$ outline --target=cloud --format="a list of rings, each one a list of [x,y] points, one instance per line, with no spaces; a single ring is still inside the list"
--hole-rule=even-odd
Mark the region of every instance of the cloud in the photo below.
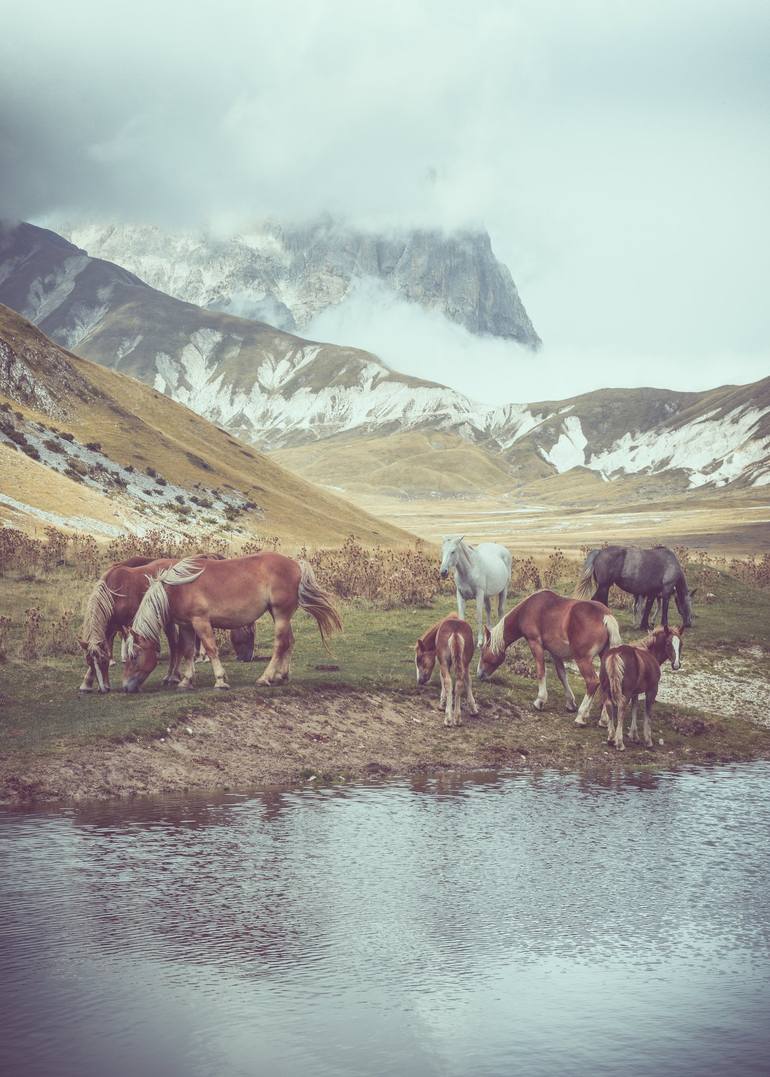
[[[537,354],[510,341],[476,336],[440,313],[400,299],[376,280],[359,281],[343,302],[322,312],[306,328],[303,335],[314,340],[341,341],[374,353],[393,369],[453,387],[478,402],[494,406],[506,403],[522,403],[563,399],[602,387],[664,386],[683,391],[703,390],[736,380],[728,355],[711,352],[701,355],[697,366],[681,364],[676,353],[638,354],[608,366],[605,355],[597,350],[560,349],[547,346]],[[745,356],[744,382],[759,379],[767,374],[767,354],[760,352]]]
[[[433,0],[370,6],[353,0],[248,0],[138,1],[106,13],[97,0],[28,0],[23,6],[0,0],[5,9],[0,44],[0,168],[4,212],[19,217],[88,215],[182,227],[205,225],[225,233],[259,217],[305,220],[327,210],[371,228],[485,225],[498,255],[509,264],[537,330],[551,349],[601,353],[602,372],[619,356],[679,354],[694,374],[702,351],[739,355],[769,347],[770,317],[764,293],[770,269],[770,150],[767,139],[769,8],[756,0],[652,0],[635,6],[610,0],[486,0],[482,5]]]

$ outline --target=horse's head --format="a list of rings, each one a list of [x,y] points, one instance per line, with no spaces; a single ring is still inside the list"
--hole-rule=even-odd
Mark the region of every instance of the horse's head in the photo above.
[[[253,658],[255,638],[255,630],[253,625],[248,625],[232,629],[230,635],[232,644],[238,661],[243,662],[251,662]]]
[[[675,628],[659,626],[652,632],[652,644],[650,648],[662,666],[666,661],[670,661],[673,670],[681,669],[681,658],[683,646],[683,636],[686,626],[682,625]]]
[[[123,690],[127,693],[136,693],[158,663],[159,657],[159,646],[155,641],[141,635],[130,628],[129,635],[127,653],[123,671]]]
[[[106,643],[102,641],[96,643],[82,640],[78,640],[84,652],[87,664],[94,675],[98,684],[100,693],[106,693],[110,692],[109,676],[110,654]]]
[[[430,680],[434,668],[436,657],[436,652],[435,647],[431,648],[426,646],[421,639],[418,639],[415,646],[415,660],[417,680],[417,685],[426,685]]]
[[[442,545],[442,559],[440,569],[440,575],[442,579],[447,577],[450,569],[457,565],[459,549],[464,537],[465,536],[456,536],[444,537]]]
[[[487,680],[499,667],[503,662],[505,658],[505,647],[502,647],[498,652],[492,648],[492,635],[488,627],[485,625],[483,631],[483,640],[479,660],[477,675],[479,680]]]
[[[692,627],[693,613],[693,609],[692,600],[697,592],[697,587],[691,591],[685,591],[681,600],[681,612],[683,619],[683,628]]]

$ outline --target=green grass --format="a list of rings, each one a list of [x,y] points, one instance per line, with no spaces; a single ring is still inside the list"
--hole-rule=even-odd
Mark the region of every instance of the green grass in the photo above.
[[[84,668],[80,654],[22,662],[15,657],[21,637],[24,608],[37,604],[48,619],[55,618],[63,605],[78,609],[89,584],[63,569],[41,580],[24,580],[12,575],[0,579],[1,606],[15,618],[9,646],[10,660],[0,666],[0,753],[58,752],[99,738],[118,739],[162,732],[166,726],[197,712],[217,707],[222,695],[214,691],[210,664],[199,665],[196,689],[186,694],[160,686],[165,658],[139,695],[125,696],[120,690],[121,666],[113,667],[113,692],[108,696],[77,694]],[[451,595],[442,595],[430,609],[401,608],[387,611],[356,602],[344,606],[345,635],[332,640],[333,658],[323,650],[314,621],[300,612],[293,621],[297,640],[290,685],[257,691],[264,693],[307,697],[312,708],[315,693],[324,687],[415,693],[413,647],[415,639],[434,621],[454,608]],[[698,607],[695,627],[686,638],[684,664],[707,670],[715,657],[735,653],[752,676],[767,678],[766,653],[748,652],[748,644],[769,647],[770,595],[724,577],[717,588],[718,602]],[[586,735],[565,719],[561,686],[549,672],[550,699],[542,721],[532,725],[532,736],[557,737],[556,744],[567,762],[577,758]],[[510,705],[536,717],[530,706],[536,690],[531,677],[515,675],[510,657],[492,682],[475,685],[479,701]],[[713,734],[716,751],[726,751],[732,743],[740,756],[763,750],[769,735],[744,722],[719,720]],[[224,659],[231,687],[228,699],[251,699],[264,663],[238,664],[231,655]],[[693,699],[692,707],[672,709],[659,704],[656,712],[664,722],[674,715],[708,715],[708,699]],[[272,645],[272,623],[267,616],[257,626],[258,653],[266,655]],[[627,611],[616,611],[625,640],[637,638]],[[672,727],[666,730],[666,745],[685,745],[688,740]],[[513,651],[518,665],[532,662],[525,644],[521,641]],[[576,695],[582,695],[582,681],[574,674],[571,679]],[[323,665],[339,665],[339,670],[320,670]]]

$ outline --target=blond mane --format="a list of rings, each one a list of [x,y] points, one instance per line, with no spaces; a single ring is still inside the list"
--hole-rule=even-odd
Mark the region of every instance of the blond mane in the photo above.
[[[489,643],[489,647],[493,654],[498,655],[504,652],[505,648],[505,642],[504,638],[505,632],[505,617],[502,617],[492,629]]]
[[[132,625],[132,632],[148,639],[160,646],[160,636],[169,619],[169,603],[166,586],[174,586],[191,582],[199,577],[205,569],[199,567],[196,558],[186,558],[161,571],[154,577],[147,576],[150,584],[136,612]],[[133,657],[135,653],[133,634],[129,634],[127,646],[129,655]]]
[[[85,610],[82,631],[83,641],[89,650],[93,649],[105,644],[107,640],[107,626],[114,612],[114,604],[113,597],[119,594],[110,589],[103,579],[100,579],[88,599]]]

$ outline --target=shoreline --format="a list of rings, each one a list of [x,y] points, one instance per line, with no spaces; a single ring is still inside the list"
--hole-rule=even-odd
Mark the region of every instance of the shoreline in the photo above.
[[[172,720],[162,730],[60,744],[48,752],[15,752],[0,760],[0,805],[9,809],[87,801],[124,800],[184,793],[256,792],[268,787],[344,783],[370,779],[491,770],[557,769],[563,771],[642,769],[670,769],[679,765],[720,764],[770,758],[770,731],[739,717],[712,716],[660,706],[653,719],[654,749],[629,744],[622,754],[609,745],[594,718],[586,729],[575,726],[572,717],[554,702],[543,713],[505,698],[485,699],[478,718],[465,717],[461,728],[444,728],[436,690],[318,687],[309,693],[289,687],[261,694],[240,690],[213,706],[204,702]]]

